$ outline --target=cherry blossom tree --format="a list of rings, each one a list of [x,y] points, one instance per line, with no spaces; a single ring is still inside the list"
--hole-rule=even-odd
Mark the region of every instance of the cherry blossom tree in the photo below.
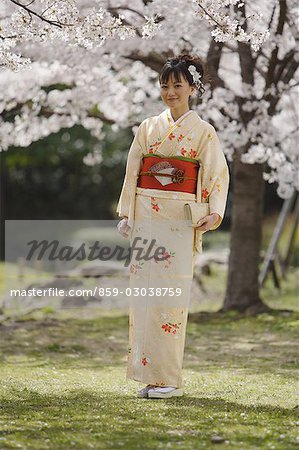
[[[232,179],[233,189],[233,198],[231,239],[227,288],[223,310],[232,309],[255,312],[268,310],[260,297],[258,282],[262,228],[264,181],[277,182],[277,194],[283,198],[289,198],[298,187],[298,154],[296,143],[298,136],[297,114],[298,56],[296,46],[298,39],[296,9],[292,2],[281,1],[277,2],[263,2],[263,24],[270,32],[271,38],[265,41],[259,49],[255,48],[246,41],[235,40],[231,43],[220,38],[219,42],[211,41],[207,54],[207,59],[211,73],[217,78],[217,85],[197,108],[199,112],[213,122],[220,134],[229,160],[233,161]],[[251,27],[247,19],[249,7],[253,7],[253,2],[235,3],[234,8],[245,34]]]
[[[217,130],[228,160],[233,162],[233,204],[231,245],[228,284],[224,308],[264,310],[265,306],[260,299],[257,279],[261,240],[264,181],[277,182],[277,195],[287,199],[298,186],[298,154],[295,149],[298,135],[296,100],[298,80],[298,54],[296,50],[298,13],[295,4],[290,0],[243,1],[239,0],[191,0],[183,2],[179,0],[135,0],[129,3],[115,0],[105,1],[31,1],[30,5],[13,0],[5,0],[5,8],[1,13],[0,50],[0,63],[3,69],[0,73],[0,139],[2,151],[13,145],[25,146],[65,127],[80,123],[101,140],[104,136],[101,125],[109,122],[116,131],[120,127],[136,126],[143,118],[156,114],[160,99],[157,75],[167,57],[182,52],[199,53],[206,61],[213,80],[203,97],[195,101],[194,108],[204,119],[212,123]]]

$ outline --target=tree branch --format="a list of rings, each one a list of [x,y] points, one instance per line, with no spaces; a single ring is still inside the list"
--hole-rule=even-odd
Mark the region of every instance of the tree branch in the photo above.
[[[127,9],[137,13],[138,12],[131,9],[132,8],[122,7],[108,7],[107,10],[112,16],[113,17],[119,17],[118,9]],[[122,22],[126,25],[132,27],[132,24],[128,21],[126,19],[122,19]],[[137,27],[136,28],[136,33],[140,38],[141,36],[141,34]],[[142,15],[143,19],[145,18]]]
[[[269,22],[268,27],[267,27],[270,31],[274,18],[275,11],[276,9],[276,3],[273,7]],[[270,58],[266,57],[264,53],[263,54],[262,46],[261,46],[255,58],[255,63],[261,54],[262,55],[268,59]]]
[[[276,44],[276,46],[272,51],[268,67],[265,89],[265,90],[273,83],[275,70],[278,60],[278,47]],[[279,12],[279,18],[275,35],[282,35],[285,22],[286,22],[287,16],[287,7],[286,0],[279,0],[280,9]]]
[[[207,55],[207,61],[208,71],[212,78],[212,88],[221,87],[225,87],[225,85],[224,81],[218,74],[222,52],[224,45],[222,42],[215,42],[213,38],[210,43],[210,44]]]
[[[196,2],[199,7],[217,26],[218,27],[223,31],[226,32],[226,31],[225,27],[221,24],[209,13],[208,12],[200,3],[200,1],[198,1]]]
[[[165,62],[165,60],[169,57],[174,56],[174,54],[169,52],[165,53],[161,53],[151,52],[147,55],[141,54],[141,53],[137,51],[125,56],[127,57],[126,58],[133,61],[141,61],[147,66],[158,73],[160,72]]]
[[[276,85],[278,82],[282,77],[283,72],[289,64],[291,64],[292,61],[294,57],[296,49],[294,48],[293,48],[285,55],[283,59],[278,62],[278,69],[276,73],[273,77],[273,81]]]
[[[252,56],[251,49],[250,45],[248,43],[240,42],[238,40],[238,51],[240,64],[241,74],[242,81],[247,84],[254,85],[254,76],[255,62]],[[236,12],[240,11],[242,16],[245,20],[243,26],[242,24],[242,28],[246,33],[247,27],[246,20],[246,15],[245,2],[239,9],[236,5],[234,8]]]
[[[54,21],[49,19],[47,19],[41,14],[39,14],[33,10],[29,8],[28,7],[28,6],[21,4],[19,1],[15,0],[8,0],[12,3],[16,5],[20,8],[25,10],[29,15],[31,17],[32,15],[49,24],[56,27],[61,28],[65,25],[58,21]],[[31,2],[27,5],[29,5],[33,2]]]

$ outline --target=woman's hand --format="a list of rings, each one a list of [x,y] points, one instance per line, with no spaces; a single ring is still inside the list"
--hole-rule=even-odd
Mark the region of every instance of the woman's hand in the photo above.
[[[196,230],[203,231],[209,231],[218,220],[219,220],[220,216],[218,213],[213,213],[211,214],[206,216],[198,221],[197,225],[195,228]]]
[[[124,217],[117,225],[118,232],[124,237],[126,238],[130,235],[128,234],[131,228],[128,224],[128,218],[126,217]]]

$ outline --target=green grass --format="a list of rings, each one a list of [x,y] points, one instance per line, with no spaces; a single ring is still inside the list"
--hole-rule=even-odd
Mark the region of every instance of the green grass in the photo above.
[[[210,276],[202,275],[202,282],[206,292],[194,304],[188,320],[183,373],[185,392],[184,397],[168,400],[136,399],[136,390],[144,385],[125,378],[128,332],[128,317],[121,311],[90,308],[55,311],[53,305],[14,320],[7,314],[0,327],[0,449],[52,450],[87,449],[135,450],[144,449],[183,449],[294,450],[298,445],[298,368],[298,268],[289,270],[280,290],[274,289],[272,279],[267,280],[261,292],[262,299],[275,310],[270,314],[262,314],[257,317],[243,317],[234,312],[223,315],[208,315],[201,311],[217,311],[223,302],[227,269],[212,263]],[[15,278],[16,267],[8,265],[8,274]],[[5,280],[0,278],[0,291],[5,291]],[[294,310],[289,313],[278,312],[280,308]],[[214,444],[215,436],[222,438],[222,442]],[[35,279],[38,274],[33,271],[27,274]]]
[[[293,313],[287,315],[263,314],[257,318],[239,317],[231,313],[221,317],[208,317],[191,314],[188,322],[183,375],[185,384],[185,394],[183,398],[164,400],[137,399],[134,392],[143,384],[125,380],[127,340],[127,317],[116,312],[88,311],[83,312],[78,310],[55,313],[36,313],[17,322],[7,322],[0,328],[1,333],[0,440],[0,449],[87,449],[199,449],[203,448],[236,449],[294,449],[296,441],[295,427],[299,424],[295,395],[298,382],[295,371],[298,354],[296,345],[298,317]],[[211,441],[216,434],[227,442],[215,444]]]

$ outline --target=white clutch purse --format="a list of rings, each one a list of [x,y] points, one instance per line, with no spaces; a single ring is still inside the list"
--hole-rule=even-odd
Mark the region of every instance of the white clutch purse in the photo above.
[[[190,226],[194,227],[198,226],[197,222],[204,217],[210,214],[209,209],[209,203],[208,203],[189,202],[184,204],[184,211],[186,220],[190,222]]]

